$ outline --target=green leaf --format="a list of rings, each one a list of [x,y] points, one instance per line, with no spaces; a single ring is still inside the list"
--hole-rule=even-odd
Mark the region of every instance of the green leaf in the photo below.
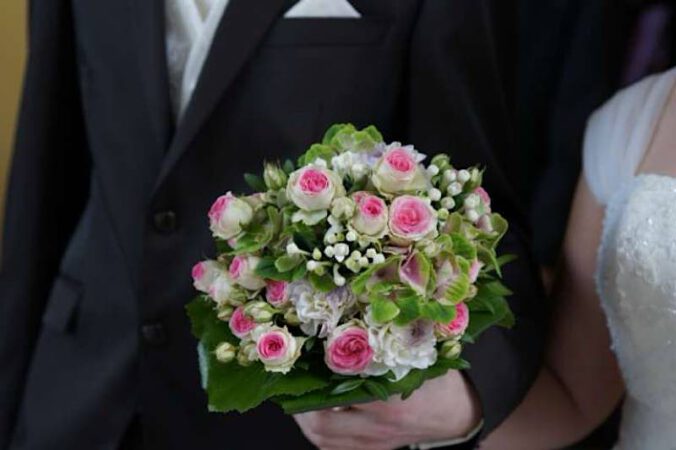
[[[301,167],[314,162],[318,159],[322,159],[329,163],[330,163],[332,158],[337,154],[333,147],[323,144],[314,144],[298,159],[298,166]]]
[[[386,298],[380,297],[371,302],[371,312],[375,321],[381,323],[385,323],[390,321],[394,319],[400,312],[399,307],[391,300]]]
[[[283,273],[278,270],[275,265],[275,258],[271,257],[262,257],[255,269],[255,273],[262,278],[280,281],[291,281],[292,274],[288,272]],[[298,267],[306,268],[302,265]]]
[[[292,275],[291,276],[290,281],[297,281],[301,279],[305,276],[307,272],[307,268],[305,264],[300,264],[292,271]],[[290,272],[286,272],[287,274]]]
[[[453,242],[453,250],[456,255],[466,259],[466,260],[471,261],[477,258],[477,251],[475,246],[470,241],[460,234],[455,233],[451,235]]]
[[[276,259],[274,264],[276,269],[280,272],[285,273],[283,272],[288,272],[296,268],[299,264],[303,263],[303,258],[298,255],[288,256],[290,255],[283,255]]]
[[[462,258],[457,258],[458,265],[460,269],[460,272],[448,287],[445,292],[442,302],[455,305],[463,300],[469,295],[470,283],[468,272],[469,272],[469,263]]]
[[[365,378],[358,378],[354,379],[350,379],[339,384],[331,390],[331,394],[334,395],[342,394],[354,390],[363,385],[366,380]]]
[[[368,392],[378,399],[382,401],[387,401],[389,395],[388,389],[381,384],[371,379],[366,379],[364,386]]]
[[[347,123],[338,123],[330,126],[325,133],[322,140],[322,144],[330,145],[335,136],[341,131],[345,129],[351,131],[355,131],[356,129],[353,124]]]
[[[249,173],[245,173],[244,176],[245,181],[254,191],[259,192],[266,192],[267,188],[261,176]]]
[[[311,271],[308,278],[313,287],[317,290],[324,293],[330,292],[336,288],[335,284],[332,277],[327,273],[321,276]]]
[[[392,281],[387,278],[381,278],[378,276],[381,271],[385,274],[396,277],[396,271],[402,256],[392,256],[381,264],[372,265],[353,279],[349,285],[355,294],[359,295],[365,292],[369,288],[381,281]]]
[[[480,303],[473,301],[468,303],[470,310],[470,322],[466,333],[476,340],[480,335],[489,328],[496,325],[502,326],[508,328],[514,325],[514,317],[505,298],[501,297],[491,297]],[[491,305],[486,308],[486,304]]]
[[[293,161],[289,160],[291,159],[286,159],[284,163],[282,168],[289,176],[294,170],[295,172],[295,167]]]
[[[435,322],[442,323],[447,323],[454,319],[456,314],[456,309],[454,305],[443,305],[435,301],[431,301],[423,304],[421,307],[421,315]]]
[[[394,320],[394,323],[399,326],[403,326],[419,318],[421,314],[421,308],[422,298],[415,294],[414,292],[413,295],[398,295],[395,300],[400,312]]]

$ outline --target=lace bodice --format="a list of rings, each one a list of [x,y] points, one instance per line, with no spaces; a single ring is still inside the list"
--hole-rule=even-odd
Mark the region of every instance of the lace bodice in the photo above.
[[[634,175],[676,78],[674,70],[638,84],[618,96],[597,113],[590,123],[585,150],[585,171],[588,183],[599,201],[607,207],[597,265],[597,287],[608,322],[613,344],[627,387],[627,394],[618,448],[624,450],[642,449],[657,450],[676,449],[676,333],[676,177],[647,174]],[[628,167],[618,168],[619,161]]]

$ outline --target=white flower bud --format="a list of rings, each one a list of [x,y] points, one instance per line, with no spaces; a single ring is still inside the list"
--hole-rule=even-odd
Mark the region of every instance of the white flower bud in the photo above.
[[[437,211],[438,215],[438,218],[441,220],[445,220],[448,218],[449,214],[449,210],[444,208],[442,208]]]
[[[300,254],[303,252],[300,249],[294,242],[291,242],[287,244],[286,248],[287,254],[291,255]]]
[[[325,168],[327,167],[327,161],[322,158],[317,158],[313,163],[313,165]]]
[[[351,253],[350,257],[354,259],[358,259],[361,258],[362,255],[360,251],[356,250],[355,250]]]
[[[449,185],[447,189],[447,193],[452,196],[459,195],[462,191],[462,186],[459,182],[454,182]]]
[[[369,248],[368,250],[367,248],[366,255],[367,257],[373,259],[376,255],[377,253],[375,249],[373,248]]]
[[[316,261],[309,261],[306,263],[306,267],[308,271],[313,272],[321,265]]]
[[[359,263],[362,268],[364,268],[368,266],[369,265],[369,261],[367,257],[362,257],[360,258],[359,259]]]
[[[334,283],[339,287],[344,286],[346,282],[346,279],[340,274],[338,265],[334,265],[333,269],[333,273]]]
[[[446,209],[449,210],[453,209],[455,206],[455,200],[451,197],[444,197],[441,201],[441,206]]]
[[[330,232],[332,233],[327,233],[326,237],[325,238],[327,243],[331,244],[335,244],[337,242],[337,238],[336,233]]]
[[[471,194],[466,197],[466,198],[464,202],[464,206],[469,209],[474,209],[479,206],[480,202],[480,197],[475,194]]]
[[[465,183],[470,180],[471,176],[468,170],[463,169],[458,172],[457,177],[459,182],[464,184]]]
[[[428,193],[429,198],[433,201],[439,201],[441,198],[441,192],[439,189],[433,188]]]
[[[338,243],[340,244],[335,245],[335,252],[336,256],[341,256],[346,257],[349,253],[349,247],[348,245],[343,243]]]
[[[249,341],[241,345],[237,354],[237,360],[239,365],[244,366],[248,366],[258,359],[255,342]]]
[[[236,355],[236,350],[235,346],[227,342],[222,342],[224,343],[219,344],[214,351],[217,360],[222,363],[228,363],[234,359]]]
[[[343,255],[336,255],[335,258],[335,260],[339,262],[340,263],[341,263],[345,260],[345,256]]]
[[[317,248],[315,248],[312,254],[313,259],[318,260],[320,260],[322,257],[322,252]]]
[[[361,268],[361,266],[357,260],[349,258],[345,263],[345,266],[350,270],[355,273],[359,272]]]
[[[448,169],[444,171],[443,176],[445,181],[450,183],[456,181],[457,177],[457,172],[453,169]]]
[[[350,242],[353,242],[357,240],[357,236],[355,232],[353,231],[349,231],[346,235],[346,240]]]
[[[225,304],[217,307],[217,318],[220,320],[227,322],[231,318],[233,313],[234,313],[234,307]]]
[[[332,245],[328,245],[330,246],[325,247],[324,254],[328,257],[330,258],[334,256],[335,252],[334,248]]]
[[[472,209],[466,211],[466,216],[469,221],[473,223],[477,222],[478,221],[480,217],[477,211]]]
[[[436,165],[432,164],[433,165],[428,166],[426,170],[427,172],[430,176],[434,176],[438,174],[439,173],[439,169]]]
[[[383,254],[380,253],[374,256],[373,261],[376,264],[380,264],[384,262],[385,262],[385,258]]]

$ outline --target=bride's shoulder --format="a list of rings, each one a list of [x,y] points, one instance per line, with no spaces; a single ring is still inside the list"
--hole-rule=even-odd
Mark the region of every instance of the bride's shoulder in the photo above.
[[[649,143],[657,123],[676,79],[676,67],[666,72],[650,76],[620,91],[593,113],[588,122],[584,142],[584,171],[586,179],[596,198],[603,204],[607,203],[610,195],[617,190],[619,184],[633,176]]]

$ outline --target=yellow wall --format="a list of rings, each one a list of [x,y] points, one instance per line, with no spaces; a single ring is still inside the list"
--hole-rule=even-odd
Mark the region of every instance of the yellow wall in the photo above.
[[[0,5],[0,225],[4,206],[5,190],[7,169],[10,156],[20,89],[25,56],[25,0],[1,0]]]

